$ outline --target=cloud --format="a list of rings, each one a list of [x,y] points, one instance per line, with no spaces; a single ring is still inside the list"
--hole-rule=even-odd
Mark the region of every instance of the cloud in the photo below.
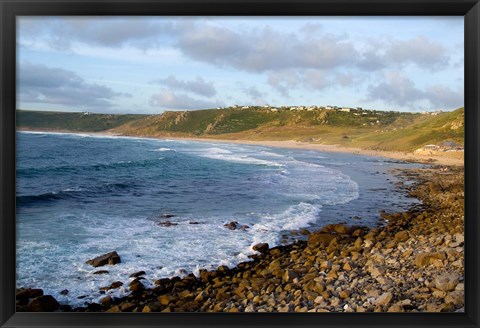
[[[23,32],[25,29],[25,37],[32,39],[44,39],[52,49],[63,51],[71,51],[75,42],[105,47],[119,48],[128,45],[144,49],[158,46],[160,37],[168,31],[169,24],[159,24],[155,22],[141,17],[125,19],[120,17],[105,17],[99,18],[95,17],[57,17],[48,19],[36,17],[23,17],[19,19],[19,31]]]
[[[428,98],[432,105],[439,108],[452,109],[458,108],[464,106],[464,95],[463,91],[454,91],[447,87],[440,85],[434,85],[426,88],[425,93],[425,97]]]
[[[288,98],[290,90],[298,87],[300,83],[300,76],[298,72],[292,68],[288,70],[274,71],[269,73],[267,79],[267,83],[271,86],[282,95]]]
[[[353,43],[341,37],[329,34],[305,37],[295,33],[281,33],[267,27],[263,29],[238,32],[226,27],[220,27],[192,22],[188,22],[188,27],[184,25],[181,33],[178,34],[178,41],[176,45],[187,57],[221,67],[231,67],[242,70],[257,73],[282,69],[299,68],[331,68],[355,61],[356,54]]]
[[[432,41],[424,36],[417,36],[413,38],[404,40],[391,39],[385,40],[376,40],[368,39],[359,53],[360,55],[356,64],[357,67],[368,71],[377,71],[389,67],[402,67],[409,64],[413,64],[420,68],[431,70],[436,70],[444,68],[448,66],[450,57],[448,56],[445,48],[440,44]]]
[[[406,40],[397,40],[392,42],[385,53],[385,57],[390,64],[399,63],[413,63],[421,67],[427,67],[432,69],[446,66],[448,63],[448,58],[446,54],[445,48],[441,45],[430,40],[424,36],[418,36],[414,38]]]
[[[179,110],[192,109],[202,109],[213,108],[225,105],[219,101],[209,101],[193,98],[183,93],[179,93],[173,92],[169,90],[163,90],[158,93],[151,96],[149,101],[151,106],[158,107],[166,109],[175,109]]]
[[[309,70],[305,72],[304,79],[303,79],[305,84],[311,88],[318,90],[321,90],[326,88],[332,85],[332,82],[329,80],[327,72],[323,70]]]
[[[19,64],[18,76],[19,98],[19,102],[55,104],[66,106],[70,106],[90,108],[108,108],[113,106],[111,101],[120,97],[127,97],[132,95],[116,92],[103,85],[88,83],[74,72],[68,70],[57,68],[53,68],[39,64],[34,64],[27,62]]]
[[[254,73],[259,73],[290,69],[329,69],[344,68],[374,71],[411,64],[426,69],[440,69],[447,66],[450,59],[444,46],[421,35],[408,39],[367,38],[351,40],[348,35],[326,33],[320,24],[306,23],[293,32],[284,32],[271,27],[235,29],[231,27],[216,25],[215,20],[207,21],[199,19],[155,19],[139,17],[124,18],[120,17],[98,18],[57,18],[52,19],[23,17],[19,21],[20,38],[25,46],[36,40],[46,42],[48,46],[56,50],[77,51],[76,44],[116,49],[130,47],[144,51],[158,49],[174,49],[187,58],[206,63],[222,68],[232,68]]]
[[[368,101],[382,100],[388,104],[405,107],[409,106],[413,106],[419,102],[425,100],[429,102],[432,107],[446,109],[453,109],[463,106],[463,94],[455,91],[445,86],[438,85],[428,86],[423,90],[416,87],[413,81],[399,72],[388,72],[385,77],[385,81],[375,86],[371,85],[367,88],[368,97]]]
[[[254,99],[261,98],[265,96],[265,93],[260,92],[258,89],[252,86],[248,87],[244,87],[243,90],[245,93]]]
[[[202,96],[209,97],[216,95],[217,91],[213,85],[213,83],[205,81],[202,77],[196,77],[196,80],[186,81],[178,80],[175,76],[171,75],[164,79],[157,79],[152,81],[151,83],[164,85],[173,90],[179,89],[189,91]]]

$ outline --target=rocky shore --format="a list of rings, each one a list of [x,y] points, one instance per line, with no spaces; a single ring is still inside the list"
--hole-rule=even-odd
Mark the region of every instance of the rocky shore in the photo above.
[[[17,289],[17,311],[130,312],[351,312],[463,312],[464,298],[464,180],[463,167],[448,167],[436,166],[424,169],[404,170],[397,173],[407,181],[414,179],[414,185],[400,183],[398,188],[403,188],[412,196],[421,200],[423,204],[403,213],[381,213],[386,224],[372,229],[341,225],[329,225],[309,234],[307,240],[284,246],[269,248],[267,244],[255,245],[258,254],[252,256],[252,261],[240,263],[236,268],[220,267],[214,271],[200,271],[199,278],[191,274],[182,277],[166,278],[155,281],[155,288],[147,289],[142,282],[149,277],[142,271],[133,273],[122,282],[118,281],[104,288],[106,295],[100,302],[77,308],[59,304],[52,296],[46,295],[39,289]],[[128,285],[131,294],[121,298],[108,297],[108,290],[124,285]]]

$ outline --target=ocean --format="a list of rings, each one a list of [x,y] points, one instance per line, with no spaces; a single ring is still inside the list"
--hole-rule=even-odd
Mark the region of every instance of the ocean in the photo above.
[[[303,228],[314,229],[330,223],[374,226],[379,223],[380,210],[391,212],[401,211],[418,202],[395,188],[396,178],[388,172],[393,168],[411,167],[416,165],[376,157],[225,143],[42,132],[17,132],[16,206],[17,248],[16,265],[17,287],[42,288],[46,294],[52,295],[62,304],[80,306],[106,296],[98,289],[120,280],[125,285],[106,294],[114,296],[128,295],[129,274],[142,270],[146,272],[144,284],[151,287],[155,279],[198,272],[201,268],[212,269],[222,265],[232,266],[249,260],[248,256],[255,253],[251,247],[260,242],[267,242],[271,246],[280,245],[285,238],[297,238],[289,232]],[[116,250],[122,259],[120,264],[95,268],[85,263],[89,259]],[[223,226],[233,220],[249,228],[232,230]],[[99,270],[108,270],[109,274],[92,274]],[[171,226],[157,224],[170,220]],[[59,292],[66,289],[68,293],[64,295]]]

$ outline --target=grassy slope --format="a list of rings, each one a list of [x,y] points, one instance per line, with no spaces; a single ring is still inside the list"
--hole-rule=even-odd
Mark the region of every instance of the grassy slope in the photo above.
[[[37,129],[52,129],[95,132],[109,130],[113,132],[129,135],[158,136],[174,136],[258,140],[295,140],[373,149],[410,151],[430,143],[438,143],[445,140],[452,140],[463,144],[464,126],[464,108],[434,116],[417,114],[370,111],[367,115],[339,112],[331,110],[315,111],[291,111],[271,112],[265,109],[257,108],[255,109],[213,109],[183,112],[166,112],[160,115],[118,115],[70,113],[19,111],[17,117],[18,127]]]
[[[96,132],[105,131],[120,126],[129,122],[143,117],[143,115],[123,115],[101,114],[93,114],[85,115],[82,113],[49,112],[17,110],[16,115],[16,123],[18,128],[44,130],[63,130],[81,132]]]

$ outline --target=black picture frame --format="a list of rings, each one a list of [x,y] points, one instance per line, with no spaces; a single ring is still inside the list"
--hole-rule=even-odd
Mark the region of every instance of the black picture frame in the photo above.
[[[55,0],[0,0],[1,42],[1,64],[0,155],[1,192],[0,203],[1,262],[0,273],[0,327],[187,327],[246,326],[253,327],[280,326],[305,327],[389,327],[479,327],[479,322],[479,235],[479,167],[479,116],[480,6],[477,0],[303,0],[298,1],[288,0],[275,1],[263,0],[139,0],[73,0],[69,1]],[[250,16],[271,15],[311,16],[322,15],[449,15],[460,15],[465,17],[465,245],[465,313],[334,313],[330,314],[310,313],[255,313],[251,314],[191,313],[15,313],[15,136],[16,74],[15,67],[16,35],[15,31],[16,17],[27,15],[210,15],[246,15]]]

